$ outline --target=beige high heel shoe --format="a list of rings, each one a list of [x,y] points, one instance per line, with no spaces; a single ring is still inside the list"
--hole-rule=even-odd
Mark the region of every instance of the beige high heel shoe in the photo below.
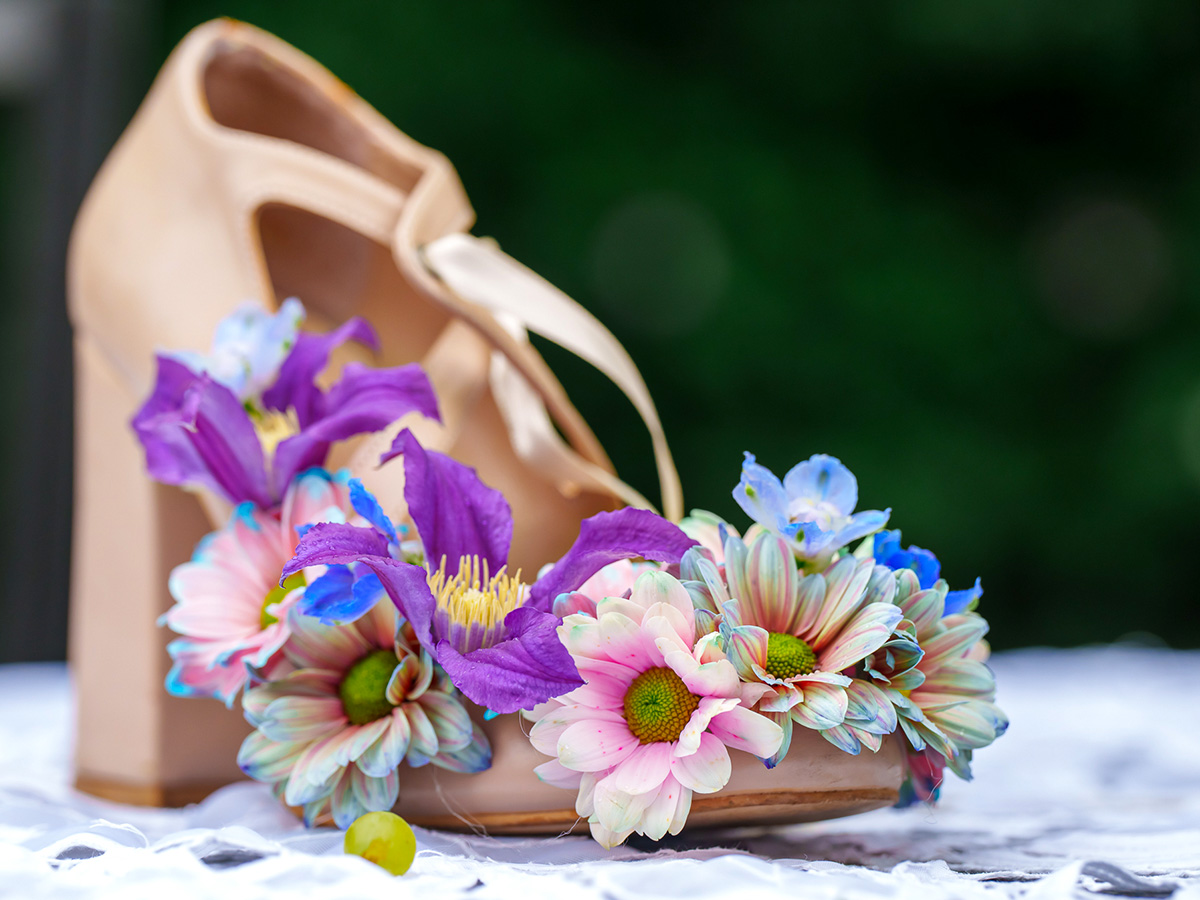
[[[236,22],[218,21],[197,28],[175,51],[88,195],[73,235],[68,272],[78,374],[76,523],[70,652],[78,699],[77,786],[110,799],[158,805],[186,803],[239,776],[235,755],[248,729],[238,713],[214,702],[170,697],[164,689],[168,635],[154,623],[170,605],[167,574],[226,513],[216,504],[150,481],[128,422],[150,385],[154,350],[202,344],[220,319],[246,298],[301,297],[319,328],[362,314],[381,332],[383,366],[420,360],[438,391],[444,424],[403,421],[346,449],[344,459],[390,510],[403,508],[402,487],[373,464],[399,428],[410,424],[426,445],[457,455],[508,496],[517,526],[510,561],[532,572],[566,550],[584,517],[619,504],[650,505],[614,475],[601,446],[528,341],[527,330],[542,334],[596,365],[629,397],[651,433],[661,484],[663,513],[676,520],[683,512],[678,480],[653,404],[636,369],[614,338],[585,310],[494,247],[465,233],[474,218],[454,171],[442,156],[405,138],[315,62],[267,34]],[[800,731],[785,762],[773,770],[735,750],[729,785],[693,801],[692,825],[808,820],[849,814],[894,802],[902,776],[903,745],[893,734],[878,753],[850,758],[814,733]],[[542,761],[511,714],[483,724],[494,751],[493,768],[469,777],[425,767],[406,779],[399,810],[415,824],[502,832],[558,833],[582,827],[568,793],[537,781],[532,768]]]
[[[611,334],[583,309],[493,246],[466,234],[474,215],[447,159],[401,134],[323,68],[288,45],[250,26],[222,19],[197,28],[175,50],[85,199],[72,238],[68,273],[77,367],[77,461],[70,656],[78,698],[77,786],[113,800],[159,805],[189,802],[240,776],[234,758],[247,729],[239,713],[214,702],[174,699],[163,690],[168,635],[154,623],[171,603],[166,587],[169,570],[189,557],[197,540],[225,517],[218,505],[149,481],[128,421],[151,386],[154,351],[202,345],[219,320],[245,299],[300,296],[318,330],[361,314],[381,332],[381,366],[421,361],[438,391],[444,423],[401,423],[348,449],[342,458],[390,507],[402,506],[402,488],[373,465],[398,428],[411,424],[426,444],[462,459],[508,496],[516,524],[511,561],[531,572],[566,551],[585,516],[623,504],[650,505],[616,477],[600,444],[528,340],[527,329],[543,334],[598,366],[628,395],[650,430],[659,467],[664,514],[676,519],[683,513],[678,481],[657,415],[637,370]]]

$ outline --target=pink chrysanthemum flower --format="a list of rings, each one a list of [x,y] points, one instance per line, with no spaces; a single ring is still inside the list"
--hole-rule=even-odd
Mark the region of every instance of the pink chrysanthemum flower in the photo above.
[[[276,795],[292,806],[302,806],[308,825],[330,811],[337,826],[344,829],[365,812],[390,809],[397,799],[402,761],[416,767],[431,763],[455,772],[478,772],[491,766],[491,751],[484,733],[471,720],[457,690],[418,643],[412,628],[390,604],[376,604],[368,613],[347,625],[326,625],[293,609],[288,613],[292,634],[282,650],[293,671],[247,690],[243,698],[244,713],[256,730],[244,741],[237,763],[249,777],[271,784]]]
[[[289,578],[281,588],[278,584],[279,574],[294,552],[302,526],[331,521],[343,522],[352,514],[346,475],[332,476],[320,469],[309,470],[290,485],[278,512],[268,512],[246,503],[239,506],[223,528],[208,535],[198,546],[191,560],[173,569],[168,587],[176,603],[159,621],[184,637],[172,642],[168,649],[174,663],[166,682],[167,690],[175,696],[213,696],[231,706],[238,692],[247,682],[247,665],[269,674],[289,633],[287,614],[306,582],[302,571]]]
[[[909,779],[901,802],[936,800],[946,767],[965,780],[971,779],[970,764],[973,751],[989,745],[1007,729],[1008,719],[995,703],[995,679],[987,665],[986,621],[973,611],[945,615],[947,588],[943,581],[923,590],[912,570],[891,571],[877,566],[872,577],[871,594],[894,603],[904,616],[891,640],[864,661],[863,672],[874,681],[873,690],[885,695],[899,712],[899,724],[909,745]],[[919,643],[918,654],[905,649]]]
[[[874,562],[843,558],[823,572],[802,576],[787,542],[770,533],[760,531],[748,546],[732,534],[726,538],[723,572],[699,551],[691,551],[682,564],[685,576],[695,573],[687,586],[696,604],[721,612],[720,644],[742,679],[758,689],[756,709],[767,714],[783,728],[784,740],[778,752],[767,763],[773,766],[787,753],[794,723],[820,732],[825,738],[848,753],[859,753],[863,744],[877,750],[883,735],[896,729],[896,712],[880,693],[862,689],[869,683],[853,678],[853,667],[888,641],[903,614],[893,603],[873,602],[867,591]],[[860,726],[857,733],[841,726],[849,719]]]
[[[693,606],[684,586],[665,572],[649,571],[640,575],[628,599],[611,597],[599,601],[596,618],[581,614],[569,616],[558,630],[586,683],[540,709],[530,736],[536,750],[556,758],[535,770],[545,782],[578,790],[576,811],[589,820],[593,836],[605,847],[616,846],[634,832],[656,839],[683,828],[694,792],[714,793],[727,783],[731,773],[730,746],[762,758],[774,755],[783,737],[779,727],[742,704],[742,686],[731,663],[722,656],[713,634],[697,642]]]

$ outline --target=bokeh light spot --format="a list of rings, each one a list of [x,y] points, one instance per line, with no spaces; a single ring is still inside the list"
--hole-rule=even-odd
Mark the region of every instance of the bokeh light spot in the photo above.
[[[1196,484],[1200,485],[1200,385],[1197,385],[1185,399],[1180,420],[1180,445],[1184,467],[1190,477]]]
[[[663,336],[691,333],[714,313],[729,281],[730,264],[728,247],[718,222],[708,210],[689,198],[666,194],[650,194],[634,197],[614,209],[604,220],[597,233],[591,252],[594,291],[605,309],[627,321],[637,321],[639,328]]]
[[[1170,260],[1161,228],[1145,212],[1129,204],[1106,201],[1095,201],[1058,212],[1034,242],[1033,254],[1039,292],[1050,311],[1065,329],[1084,338],[1103,340],[1121,339],[1139,335],[1156,320],[1165,303]]]

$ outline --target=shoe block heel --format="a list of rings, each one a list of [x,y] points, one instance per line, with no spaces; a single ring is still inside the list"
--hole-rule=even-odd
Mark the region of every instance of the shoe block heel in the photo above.
[[[216,700],[169,697],[162,685],[171,664],[166,649],[171,633],[155,624],[172,602],[166,586],[171,568],[189,558],[196,543],[211,527],[196,497],[178,489],[157,485],[145,476],[143,453],[129,424],[137,402],[97,345],[85,335],[77,335],[75,352],[77,381],[75,503],[69,655],[76,702],[76,786],[85,792],[116,801],[146,805],[179,805],[200,799],[220,785],[241,777],[235,761],[239,743],[250,730],[237,709],[229,710]]]

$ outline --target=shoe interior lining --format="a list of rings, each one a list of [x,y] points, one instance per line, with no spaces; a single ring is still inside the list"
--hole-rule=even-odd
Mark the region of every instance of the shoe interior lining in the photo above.
[[[420,168],[398,158],[339,104],[292,70],[271,59],[254,47],[228,43],[218,43],[204,70],[203,87],[210,114],[217,123],[226,127],[290,141],[313,148],[366,170],[409,193],[422,175]]]
[[[258,210],[257,223],[263,257],[277,304],[294,295],[308,310],[310,327],[323,332],[356,315],[367,319],[379,332],[381,352],[376,358],[366,349],[348,345],[334,354],[329,372],[335,373],[348,361],[357,360],[385,367],[422,361],[450,320],[448,312],[412,286],[396,266],[391,250],[340,224],[290,205],[271,203]],[[292,72],[250,47],[230,45],[218,49],[205,69],[204,84],[211,115],[220,125],[302,144],[361,167],[409,192],[422,173],[415,167],[401,162],[339,105]],[[477,469],[483,479],[504,489],[518,522],[511,562],[530,571],[562,554],[572,542],[581,519],[614,506],[613,498],[585,491],[568,499],[515,455],[493,397],[485,389],[470,414],[472,426],[463,432],[452,451],[454,456]]]
[[[327,330],[357,315],[369,320],[379,333],[382,350],[376,364],[390,366],[420,361],[449,321],[449,313],[410,285],[395,264],[391,250],[348,228],[308,211],[281,204],[268,204],[259,209],[258,226],[263,254],[277,303],[289,297],[298,297],[309,312],[313,328]]]

